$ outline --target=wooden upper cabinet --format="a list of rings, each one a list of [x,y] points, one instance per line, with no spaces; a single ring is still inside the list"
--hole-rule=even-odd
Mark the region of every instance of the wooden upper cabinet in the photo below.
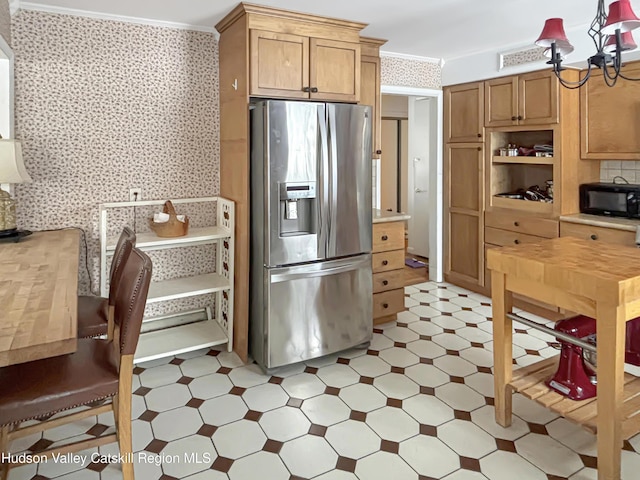
[[[449,143],[454,142],[482,142],[484,133],[483,125],[484,121],[484,86],[482,82],[476,82],[467,84],[445,87],[444,92],[444,114],[445,142]]]
[[[310,38],[310,71],[309,78],[310,94],[308,98],[344,102],[357,102],[360,94],[360,71],[361,65],[360,44],[324,39]]]
[[[380,158],[382,153],[381,130],[381,81],[379,47],[384,44],[386,40],[375,39],[371,38],[361,38],[361,57],[360,80],[360,98],[359,103],[363,105],[368,105],[372,107],[372,158]]]
[[[517,125],[539,125],[554,124],[559,122],[559,93],[558,82],[552,71],[542,71],[485,81],[485,127],[495,127]]]
[[[605,84],[601,72],[593,75],[581,89],[580,107],[580,114],[581,158],[586,159],[611,160],[640,160],[640,136],[638,128],[640,121],[640,82],[629,81],[619,78],[615,86],[609,87]],[[640,62],[624,65],[622,69],[624,75],[634,78],[640,77]]]
[[[311,99],[357,103],[360,93],[360,72],[361,66],[360,45],[356,43],[252,29],[250,49],[250,94],[254,96],[279,97],[294,99]]]
[[[251,78],[250,87],[252,95],[294,98],[304,99],[309,97],[309,92],[304,92],[304,87],[309,86],[309,37],[256,30],[251,30]]]

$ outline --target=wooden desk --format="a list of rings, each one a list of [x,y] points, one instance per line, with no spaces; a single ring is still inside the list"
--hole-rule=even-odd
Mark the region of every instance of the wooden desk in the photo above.
[[[35,233],[17,243],[0,244],[0,367],[74,352],[77,347],[77,295],[79,248],[79,230],[64,230],[62,231]]]
[[[640,411],[640,378],[624,375],[625,322],[640,315],[640,249],[593,242],[570,237],[563,237],[536,243],[488,250],[488,266],[492,271],[492,286],[496,421],[505,428],[511,424],[512,402],[512,390],[518,391],[571,420],[597,433],[598,469],[598,480],[620,480],[621,451],[623,440],[640,431],[640,415],[633,416]],[[544,360],[535,365],[512,371],[512,321],[504,315],[512,309],[512,293],[519,293],[571,311],[581,313],[597,319],[597,363],[598,391],[597,398],[578,402],[570,400],[546,387],[543,382],[554,373],[557,360]]]

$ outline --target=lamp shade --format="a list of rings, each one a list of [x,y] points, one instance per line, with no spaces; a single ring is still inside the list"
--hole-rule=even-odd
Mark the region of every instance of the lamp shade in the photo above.
[[[543,30],[539,37],[536,41],[536,45],[549,49],[550,50],[544,52],[546,56],[551,56],[550,46],[555,42],[557,51],[563,57],[572,52],[575,48],[569,42],[563,27],[563,20],[560,18],[551,18],[546,20]]]
[[[633,50],[637,48],[637,45],[633,37],[632,32],[625,32],[621,34],[621,39],[622,41],[621,46],[621,50],[624,51]],[[614,53],[616,50],[616,35],[612,35],[608,37],[603,50],[607,53]]]
[[[26,170],[23,162],[21,145],[19,141],[4,139],[0,139],[0,183],[31,183],[32,180]]]
[[[618,28],[623,33],[628,32],[640,27],[640,20],[633,11],[629,0],[618,0],[610,4],[609,11],[606,22],[602,29],[602,33],[606,35],[613,35]]]

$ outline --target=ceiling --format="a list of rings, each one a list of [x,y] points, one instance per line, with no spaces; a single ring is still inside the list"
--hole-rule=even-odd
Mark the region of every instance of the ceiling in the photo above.
[[[254,3],[368,23],[363,35],[388,39],[383,51],[449,60],[489,50],[502,51],[531,44],[540,32],[546,17],[563,17],[566,30],[591,23],[596,11],[596,0],[321,0],[254,0]],[[37,0],[30,2],[10,0],[13,7],[19,2],[26,8],[65,8],[104,14],[183,24],[201,28],[210,29],[237,4],[237,0],[110,0]],[[636,12],[640,13],[640,0],[631,0]]]

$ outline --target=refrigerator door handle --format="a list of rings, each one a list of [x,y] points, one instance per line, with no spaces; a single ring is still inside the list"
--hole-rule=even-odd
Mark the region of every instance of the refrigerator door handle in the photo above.
[[[329,268],[318,270],[304,270],[299,267],[295,268],[295,271],[289,273],[285,272],[271,275],[271,283],[276,283],[295,280],[322,277],[360,269],[367,266],[371,258],[367,255],[362,258],[355,261],[349,260],[344,264]]]
[[[319,132],[319,150],[320,156],[318,164],[320,185],[317,205],[318,205],[319,230],[318,241],[318,256],[320,259],[329,258],[328,251],[328,240],[330,233],[329,210],[329,200],[330,184],[329,186],[330,173],[328,143],[328,138],[325,109],[320,107],[317,109]]]
[[[329,184],[329,219],[330,225],[335,226],[337,223],[337,198],[338,186],[337,173],[338,169],[337,165],[338,149],[336,138],[336,114],[334,105],[327,105],[328,122],[329,142],[330,149],[329,154],[330,186]],[[336,238],[334,233],[330,228],[328,242],[328,257],[332,257],[336,256]]]

